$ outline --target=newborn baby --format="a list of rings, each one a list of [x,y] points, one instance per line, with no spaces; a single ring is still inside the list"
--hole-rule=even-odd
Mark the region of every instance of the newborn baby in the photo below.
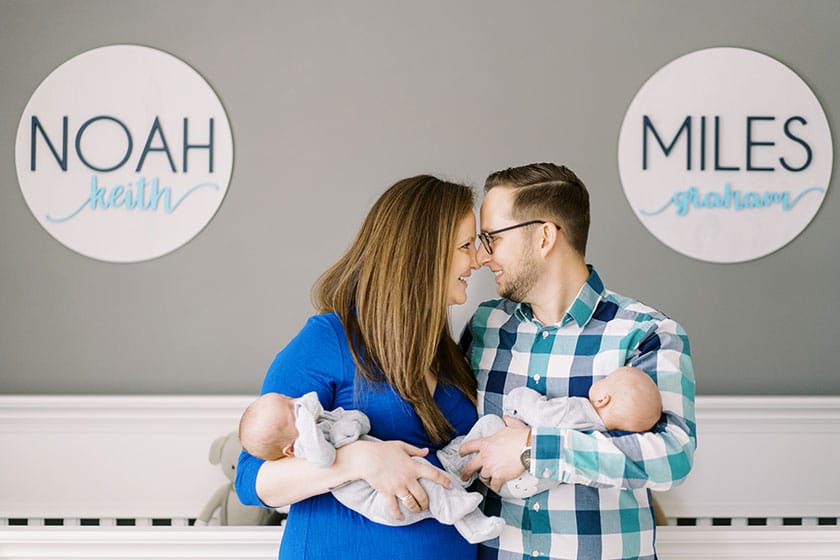
[[[560,397],[549,399],[532,389],[521,387],[512,390],[504,397],[503,406],[505,414],[519,419],[531,426],[542,427],[554,427],[581,430],[644,432],[651,429],[660,419],[662,412],[661,396],[657,386],[651,377],[641,370],[633,367],[621,367],[591,385],[588,399],[581,397]],[[458,452],[464,441],[491,436],[505,426],[503,419],[495,415],[482,416],[467,435],[456,438],[437,453],[442,464],[448,472],[460,474],[474,453],[462,458]],[[503,484],[498,495],[509,498],[526,498],[559,485],[557,480],[539,479],[526,471],[522,476]],[[478,473],[474,473],[466,483],[474,481]]]
[[[239,437],[244,449],[253,456],[267,460],[275,460],[293,456],[303,458],[320,467],[331,466],[335,459],[336,449],[360,438],[375,439],[366,435],[370,429],[369,419],[362,411],[337,409],[325,412],[316,393],[311,392],[297,399],[277,393],[267,393],[255,400],[246,410],[240,422]],[[413,513],[401,507],[405,520],[395,520],[390,516],[386,499],[364,480],[352,481],[331,491],[336,499],[347,507],[378,523],[394,526],[406,525],[431,517],[445,524],[453,525],[468,542],[475,543],[498,537],[505,524],[500,517],[487,517],[477,507],[483,498],[480,493],[466,491],[459,477],[446,473],[453,483],[449,490],[424,478],[419,480],[429,498],[429,510]]]

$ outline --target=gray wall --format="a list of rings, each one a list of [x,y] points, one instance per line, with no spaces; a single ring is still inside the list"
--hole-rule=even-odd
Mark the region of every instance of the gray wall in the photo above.
[[[786,63],[809,84],[825,108],[837,144],[840,73],[837,66],[840,2],[830,1],[651,2],[487,1],[230,2],[0,1],[0,393],[112,394],[255,393],[272,358],[312,313],[308,291],[315,277],[343,252],[375,197],[398,178],[426,171],[479,185],[490,170],[544,159],[568,164],[591,188],[593,223],[588,255],[609,287],[653,305],[683,323],[691,338],[700,394],[840,394],[835,353],[840,283],[838,170],[819,213],[799,238],[770,256],[748,263],[719,265],[692,260],[661,245],[634,217],[620,186],[616,158],[619,128],[630,101],[647,78],[673,58],[700,48],[719,46],[749,47]],[[235,167],[227,197],[213,221],[193,240],[168,256],[137,264],[107,264],[78,255],[53,240],[32,217],[17,186],[13,144],[20,115],[39,82],[66,59],[94,47],[119,43],[145,44],[172,53],[195,67],[217,91],[230,119],[235,141]],[[460,326],[478,301],[494,295],[492,280],[483,270],[470,287],[470,303],[452,314]]]

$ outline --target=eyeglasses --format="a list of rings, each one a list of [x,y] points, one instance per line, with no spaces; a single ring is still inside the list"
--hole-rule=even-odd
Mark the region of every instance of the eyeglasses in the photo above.
[[[493,238],[494,236],[503,232],[531,225],[538,224],[544,224],[548,222],[541,220],[533,220],[525,222],[503,228],[488,232],[480,232],[478,235],[480,241],[483,247],[488,254],[493,254]],[[560,226],[555,224],[558,230],[561,229]]]

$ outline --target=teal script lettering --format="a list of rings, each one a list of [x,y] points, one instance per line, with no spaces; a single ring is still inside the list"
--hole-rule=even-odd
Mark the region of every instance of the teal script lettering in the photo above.
[[[89,194],[76,210],[63,217],[53,217],[46,214],[46,219],[52,222],[65,222],[74,218],[87,207],[92,211],[99,210],[107,210],[121,207],[129,211],[150,211],[155,212],[162,211],[167,214],[173,213],[187,197],[200,189],[209,188],[219,191],[219,184],[206,182],[193,186],[184,193],[173,203],[173,196],[171,187],[160,187],[158,178],[154,178],[148,183],[144,177],[140,177],[134,184],[130,182],[125,185],[115,185],[109,189],[99,185],[97,175],[91,177]]]
[[[659,208],[652,211],[640,210],[639,213],[644,216],[653,216],[661,213],[673,205],[677,216],[685,216],[691,208],[700,209],[733,209],[737,211],[766,208],[779,205],[783,211],[789,211],[794,208],[801,198],[807,194],[813,192],[825,193],[825,189],[816,186],[805,189],[797,195],[792,197],[789,191],[771,192],[758,192],[752,191],[744,192],[733,189],[731,183],[726,183],[722,192],[710,191],[702,194],[694,185],[683,191],[677,191]]]

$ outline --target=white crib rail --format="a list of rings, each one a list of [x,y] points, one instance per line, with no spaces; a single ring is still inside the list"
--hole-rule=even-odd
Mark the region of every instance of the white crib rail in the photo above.
[[[836,560],[840,557],[840,531],[835,527],[816,528],[794,527],[773,528],[759,527],[750,528],[708,527],[669,527],[659,527],[657,534],[657,556],[663,560],[805,560],[813,559]]]
[[[156,528],[67,528],[0,528],[0,558],[7,560],[109,560],[118,558],[122,560],[276,560],[282,530],[277,527],[252,527],[244,528],[222,527]],[[663,527],[658,532],[657,544],[658,556],[663,560],[838,560],[840,551],[840,531],[833,529],[790,527],[781,529],[761,528],[736,529],[732,528],[697,528]]]
[[[115,560],[212,560],[216,559],[243,560],[276,560],[282,529],[278,527],[215,527],[159,528],[138,527],[130,528],[94,528],[78,527],[33,529],[28,527],[16,529],[0,529],[0,558],[7,560]]]

